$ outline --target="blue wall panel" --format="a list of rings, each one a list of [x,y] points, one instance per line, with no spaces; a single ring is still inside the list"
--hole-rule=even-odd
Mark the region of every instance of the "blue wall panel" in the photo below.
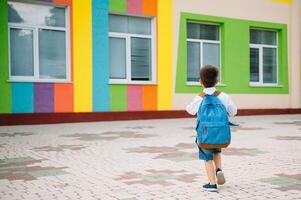
[[[12,112],[15,113],[33,113],[34,109],[34,88],[33,83],[12,83]]]
[[[93,53],[92,57],[93,67],[93,111],[99,112],[108,111],[110,110],[110,105],[109,82],[109,46],[108,31],[109,33],[108,24],[109,16],[108,18],[109,10],[109,0],[92,0],[92,39]]]

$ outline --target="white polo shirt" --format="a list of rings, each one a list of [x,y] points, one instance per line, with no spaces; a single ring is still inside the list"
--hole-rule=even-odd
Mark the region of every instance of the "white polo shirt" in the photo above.
[[[237,113],[237,108],[230,96],[223,92],[221,92],[218,96],[219,99],[225,107],[230,117],[231,116],[235,116]],[[197,95],[192,101],[188,106],[187,104],[186,110],[189,114],[194,115],[198,112],[200,105],[203,99],[201,96]],[[206,94],[212,95],[216,90],[216,88],[214,87],[210,87],[208,88],[204,88],[203,92]]]

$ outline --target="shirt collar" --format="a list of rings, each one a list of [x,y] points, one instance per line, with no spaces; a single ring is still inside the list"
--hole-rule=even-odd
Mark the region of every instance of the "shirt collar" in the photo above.
[[[204,88],[203,91],[205,94],[212,95],[216,90],[216,88],[214,87],[207,87],[209,88]]]

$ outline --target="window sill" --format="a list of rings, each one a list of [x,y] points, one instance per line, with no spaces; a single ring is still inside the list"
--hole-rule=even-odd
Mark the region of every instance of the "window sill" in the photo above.
[[[14,79],[10,79],[12,80],[7,80],[8,83],[23,83],[21,82],[26,83],[56,83],[61,84],[59,83],[64,84],[72,84],[73,82],[74,81],[64,80],[24,80]]]
[[[280,88],[285,87],[283,85],[275,84],[265,84],[253,83],[249,83],[249,86],[252,87],[269,87]]]
[[[152,81],[130,81],[130,82],[122,80],[110,80],[109,83],[111,85],[157,85],[157,83]]]
[[[200,86],[202,85],[198,82],[186,82],[186,85],[189,86]],[[226,85],[227,84],[219,83],[215,86],[218,87],[225,87]]]

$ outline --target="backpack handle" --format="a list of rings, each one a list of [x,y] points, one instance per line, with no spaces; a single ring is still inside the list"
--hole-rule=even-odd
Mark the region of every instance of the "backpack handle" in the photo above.
[[[221,93],[221,91],[216,90],[214,93],[215,96],[219,96]],[[206,94],[203,92],[198,95],[203,98],[204,98]]]

